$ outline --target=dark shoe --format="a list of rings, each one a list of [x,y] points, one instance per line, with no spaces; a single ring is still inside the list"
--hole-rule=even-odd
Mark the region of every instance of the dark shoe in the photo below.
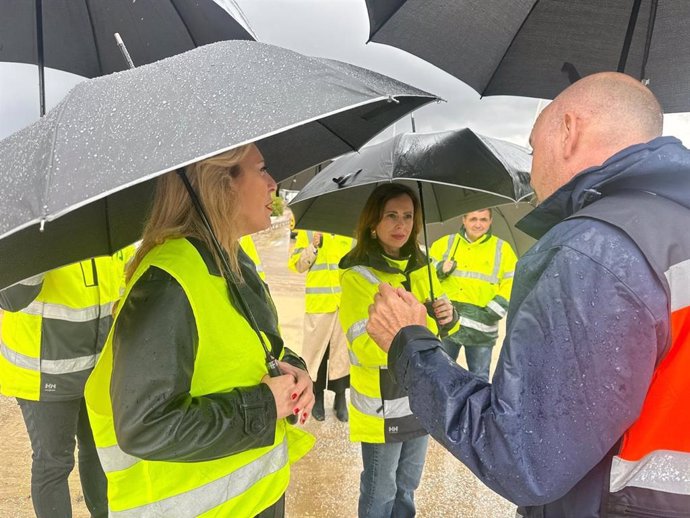
[[[324,400],[324,393],[320,392],[315,394],[316,401],[314,406],[312,409],[312,415],[315,420],[320,421],[324,421],[325,417]]]
[[[336,415],[337,419],[342,422],[347,422],[349,418],[348,410],[346,401],[345,392],[343,391],[335,394],[334,408]]]

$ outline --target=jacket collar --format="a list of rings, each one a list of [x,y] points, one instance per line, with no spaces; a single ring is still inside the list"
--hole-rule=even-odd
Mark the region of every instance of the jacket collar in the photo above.
[[[686,183],[690,170],[690,153],[676,137],[658,137],[647,143],[634,145],[624,149],[607,160],[600,166],[596,166],[585,170],[575,176],[545,200],[534,210],[518,222],[516,227],[535,238],[538,239],[559,222],[569,217],[596,200],[624,189],[649,191],[667,197],[690,208],[690,189],[678,189],[680,183]]]

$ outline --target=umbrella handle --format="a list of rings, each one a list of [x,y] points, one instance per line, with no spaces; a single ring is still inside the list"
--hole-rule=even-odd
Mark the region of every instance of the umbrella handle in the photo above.
[[[433,288],[431,265],[429,253],[429,249],[427,232],[426,225],[425,210],[423,194],[422,187],[422,182],[418,181],[417,184],[419,193],[421,214],[422,218],[422,224],[426,257],[426,265],[428,274],[430,293],[431,298],[432,302],[436,300]]]

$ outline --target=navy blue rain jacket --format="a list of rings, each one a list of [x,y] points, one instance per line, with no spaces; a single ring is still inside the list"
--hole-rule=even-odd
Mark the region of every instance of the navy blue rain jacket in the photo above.
[[[610,455],[624,432],[638,416],[656,363],[668,345],[670,329],[668,302],[663,286],[636,245],[623,232],[609,224],[589,218],[566,219],[591,202],[624,189],[650,191],[690,207],[690,152],[675,138],[663,137],[625,149],[600,166],[583,171],[550,197],[521,222],[521,228],[542,239],[518,261],[508,314],[506,336],[492,384],[485,383],[453,362],[441,349],[439,341],[425,328],[410,325],[396,336],[389,354],[389,371],[409,393],[411,409],[432,436],[474,472],[488,487],[520,506],[522,515],[543,518],[599,518],[602,495],[606,493]]]

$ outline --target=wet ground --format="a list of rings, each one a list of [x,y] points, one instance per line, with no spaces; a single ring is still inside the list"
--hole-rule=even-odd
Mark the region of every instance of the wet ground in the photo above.
[[[292,479],[287,498],[287,518],[356,518],[361,464],[359,444],[349,442],[347,425],[336,420],[332,410],[332,393],[328,393],[326,399],[326,418],[324,422],[309,421],[304,427],[317,437],[316,446],[306,457],[293,467]],[[515,516],[515,507],[482,485],[468,469],[432,440],[430,446],[420,489],[415,493],[419,518],[511,518]],[[0,396],[0,518],[29,518],[33,516],[29,490],[30,462],[30,448],[19,410],[13,400]],[[304,277],[288,271],[286,264],[290,247],[289,232],[285,221],[272,230],[258,235],[255,239],[281,319],[281,327],[287,344],[296,351],[301,350],[302,328],[302,317],[304,313]],[[71,483],[75,518],[88,518],[79,486],[77,470],[71,476]],[[499,351],[494,350],[494,359]]]

